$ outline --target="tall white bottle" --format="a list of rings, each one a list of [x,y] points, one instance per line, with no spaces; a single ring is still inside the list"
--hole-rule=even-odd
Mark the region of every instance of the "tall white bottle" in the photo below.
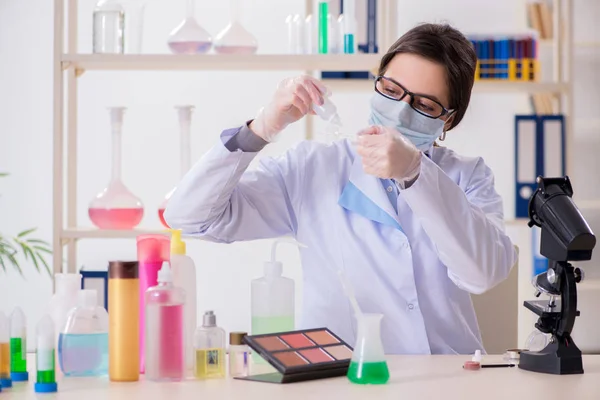
[[[274,241],[271,252],[271,261],[264,264],[264,276],[251,282],[251,316],[252,314],[251,327],[252,335],[289,331],[294,330],[295,322],[295,284],[293,280],[282,276],[283,264],[277,260],[276,253],[278,244],[284,242],[294,244],[301,247],[307,247],[294,240],[282,238]]]
[[[81,274],[77,273],[59,273],[55,275],[55,292],[46,308],[45,313],[50,315],[53,321],[55,332],[55,345],[58,346],[58,340],[60,332],[64,329],[69,311],[78,304],[78,294],[81,289]]]
[[[172,235],[171,238],[170,262],[174,286],[182,288],[185,291],[186,299],[184,306],[184,342],[185,364],[186,376],[191,376],[194,371],[195,350],[194,349],[194,336],[197,325],[197,300],[196,277],[196,268],[192,259],[186,255],[186,244],[181,238],[181,230],[171,230]]]

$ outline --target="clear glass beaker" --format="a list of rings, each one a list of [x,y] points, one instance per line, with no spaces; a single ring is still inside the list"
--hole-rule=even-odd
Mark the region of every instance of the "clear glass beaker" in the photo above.
[[[180,160],[181,166],[180,173],[180,177],[182,177],[187,173],[190,168],[190,141],[191,121],[191,117],[194,106],[188,105],[186,106],[176,106],[178,114],[180,129]],[[161,223],[165,228],[170,228],[164,219],[163,215],[169,199],[174,192],[176,188],[174,188],[168,192],[158,210],[158,215]]]
[[[144,18],[145,8],[149,0],[121,0],[124,2],[125,10],[125,49],[127,54],[141,54],[143,49]]]
[[[167,43],[172,53],[177,54],[203,54],[209,52],[212,46],[212,39],[209,33],[196,22],[195,15],[195,0],[187,0],[187,14],[181,23],[172,30],[168,38]]]
[[[215,52],[221,54],[252,54],[256,53],[258,47],[258,43],[256,39],[241,23],[241,7],[240,0],[230,0],[230,21],[226,27],[216,35],[214,44]]]
[[[347,376],[351,382],[359,384],[384,384],[388,382],[390,376],[384,353],[380,332],[382,314],[368,314],[357,315],[358,325],[358,334]]]
[[[101,229],[131,229],[138,225],[141,221],[144,213],[143,205],[140,199],[133,194],[123,183],[121,179],[121,141],[123,118],[125,107],[111,107],[109,110],[111,120],[112,142],[112,175],[108,186],[99,193],[91,202],[89,206],[88,212],[90,219],[94,225]]]
[[[93,11],[93,53],[106,54],[123,54],[125,45],[125,10],[122,4],[116,0],[99,0]]]

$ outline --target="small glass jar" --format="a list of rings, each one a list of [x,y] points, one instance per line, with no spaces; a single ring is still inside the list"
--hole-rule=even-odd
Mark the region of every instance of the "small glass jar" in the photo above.
[[[248,376],[249,372],[249,347],[243,343],[243,338],[248,334],[245,332],[230,332],[229,339],[230,339],[229,354],[229,373],[231,377],[241,377]]]

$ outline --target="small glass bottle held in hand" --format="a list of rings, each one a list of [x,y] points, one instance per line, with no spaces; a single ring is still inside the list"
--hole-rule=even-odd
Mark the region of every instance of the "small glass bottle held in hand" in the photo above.
[[[58,354],[61,371],[67,376],[104,376],[108,374],[108,339],[109,319],[107,311],[102,307],[98,305],[97,290],[85,289],[78,291],[77,306],[68,313],[66,324],[59,336]]]
[[[116,0],[99,0],[93,11],[93,53],[104,54],[123,54],[125,46],[124,30],[125,24],[125,12],[124,8],[120,2]]]
[[[167,41],[170,51],[174,54],[204,54],[210,51],[212,44],[212,39],[209,33],[199,25],[195,18],[195,0],[187,0],[187,14],[183,21],[171,31]]]
[[[229,372],[231,377],[238,377],[247,376],[249,372],[249,347],[243,343],[243,338],[248,334],[245,332],[230,332],[229,339],[230,337],[229,358]]]
[[[158,285],[148,289],[145,294],[146,315],[145,320],[145,375],[149,380],[158,381],[180,381],[185,378],[184,333],[184,313],[185,293],[182,288],[174,286],[171,269],[168,262],[164,262],[158,274]]]
[[[384,384],[388,382],[389,378],[389,372],[383,349],[380,333],[380,327],[383,314],[361,314],[357,315],[358,323],[358,334],[347,376],[351,382],[359,384]]]
[[[36,367],[37,371],[36,376],[36,382],[34,386],[35,393],[49,393],[57,391],[57,384],[55,378],[55,330],[52,318],[48,314],[41,319],[36,328]]]
[[[180,171],[180,179],[190,170],[190,144],[192,111],[194,110],[194,106],[188,105],[184,106],[180,106],[174,107],[177,109],[180,129],[180,138],[179,142],[180,152],[180,160],[181,164]],[[165,228],[170,228],[164,219],[164,214],[168,201],[177,188],[175,187],[167,193],[163,201],[158,210],[158,215],[161,223]]]
[[[258,47],[258,43],[254,35],[249,32],[241,23],[241,0],[230,0],[230,11],[231,19],[228,25],[216,35],[214,47],[216,52],[220,54],[252,54],[256,53]]]
[[[195,348],[196,356],[195,375],[197,379],[217,378],[221,378],[225,377],[225,331],[216,325],[216,315],[211,311],[206,311],[203,318],[203,325],[197,329],[195,336]]]
[[[131,192],[124,184],[121,179],[121,141],[123,118],[125,107],[113,107],[109,109],[111,121],[112,139],[112,175],[109,185],[99,193],[91,202],[89,206],[88,213],[91,221],[100,229],[110,229],[123,230],[135,228],[141,221],[144,213],[143,205],[140,199]]]

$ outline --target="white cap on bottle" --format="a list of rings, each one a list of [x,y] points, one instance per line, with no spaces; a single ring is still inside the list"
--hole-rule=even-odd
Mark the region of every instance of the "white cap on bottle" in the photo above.
[[[168,283],[172,282],[172,272],[169,263],[170,262],[164,261],[160,270],[158,273],[157,283]]]
[[[11,338],[26,338],[26,319],[25,315],[20,307],[16,307],[13,311],[11,315],[10,322],[10,332]]]
[[[278,276],[282,275],[283,268],[283,264],[277,260],[276,253],[278,244],[283,242],[286,243],[290,243],[302,247],[306,248],[307,246],[292,239],[285,238],[281,238],[274,241],[272,245],[271,252],[271,260],[264,263],[264,275],[269,277]]]
[[[78,295],[77,304],[82,307],[89,308],[96,307],[98,304],[97,295],[97,291],[94,289],[84,289],[80,291],[79,290]]]

